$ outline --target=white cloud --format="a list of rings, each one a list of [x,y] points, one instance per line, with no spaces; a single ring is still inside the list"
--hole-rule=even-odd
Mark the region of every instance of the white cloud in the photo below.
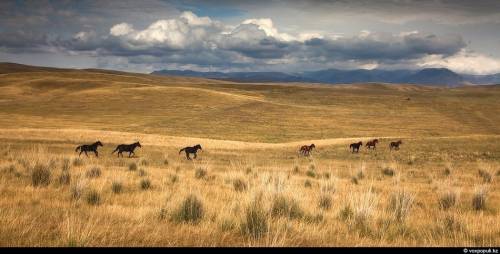
[[[437,55],[433,55],[423,58],[421,62],[416,65],[423,67],[444,67],[456,72],[460,73],[475,74],[491,74],[500,72],[500,59],[496,59],[485,55],[473,52],[469,52],[463,48],[459,53],[448,57],[444,57]]]
[[[133,32],[134,32],[133,26],[129,24],[125,23],[119,23],[121,24],[114,25],[110,30],[110,34],[114,36],[121,36],[129,34]]]
[[[180,17],[186,20],[189,25],[196,26],[208,26],[212,24],[212,20],[208,17],[199,17],[193,13],[189,11],[186,11],[182,13]]]
[[[264,31],[266,35],[284,41],[290,41],[297,40],[295,37],[285,33],[279,33],[277,29],[275,28],[272,20],[268,18],[263,18],[261,19],[249,19],[245,20],[240,24],[252,24],[257,25],[259,29]]]

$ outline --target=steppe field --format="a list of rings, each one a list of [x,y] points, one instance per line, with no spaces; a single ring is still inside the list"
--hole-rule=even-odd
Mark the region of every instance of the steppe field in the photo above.
[[[456,88],[377,84],[335,85],[303,84],[252,84],[194,78],[158,76],[109,71],[41,68],[0,63],[0,246],[500,246],[500,86],[468,86]],[[132,158],[119,158],[112,152],[118,144],[129,144],[139,141],[142,146]],[[98,140],[103,143],[96,158],[93,153],[79,155],[74,149],[81,144],[90,144]],[[369,150],[363,145],[358,154],[350,152],[349,143],[376,139],[380,141],[375,150]],[[198,144],[204,148],[191,162],[178,149]],[[310,156],[298,155],[299,146],[316,144]],[[389,142],[403,140],[399,150],[389,150]]]

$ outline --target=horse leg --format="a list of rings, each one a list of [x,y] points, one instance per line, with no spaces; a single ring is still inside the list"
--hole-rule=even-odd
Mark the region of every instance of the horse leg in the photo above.
[[[79,158],[80,156],[83,152],[83,150],[81,150],[79,154]]]
[[[96,149],[94,152],[96,157],[98,157],[98,153]]]
[[[194,159],[198,158],[197,157],[197,153],[194,153]]]
[[[84,150],[85,155],[88,157],[89,157],[86,150],[85,152]]]

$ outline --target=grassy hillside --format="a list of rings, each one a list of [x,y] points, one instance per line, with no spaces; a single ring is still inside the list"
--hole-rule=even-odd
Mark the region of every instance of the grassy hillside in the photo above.
[[[241,84],[194,78],[156,76],[91,70],[71,71],[53,71],[40,72],[18,72],[2,74],[0,78],[0,124],[6,128],[30,127],[43,128],[76,128],[136,132],[182,136],[260,142],[281,142],[316,139],[367,136],[443,136],[477,134],[500,134],[500,106],[500,86],[470,87],[447,89],[405,85],[400,86],[377,84],[339,86],[291,84]]]
[[[403,85],[366,84],[334,86],[307,84],[242,84],[195,78],[157,76],[98,70],[65,70],[0,64],[0,156],[0,246],[476,246],[486,247],[500,245],[500,191],[498,183],[500,172],[500,86],[468,87],[449,89]],[[136,142],[143,144],[132,158],[118,158],[112,152],[117,144]],[[78,155],[75,146],[97,140],[105,145],[99,148],[99,157]],[[348,150],[350,142],[377,138],[381,141],[376,150],[361,149],[357,154]],[[188,161],[178,149],[200,143],[203,148],[196,160]],[[299,156],[296,149],[311,142],[318,146],[309,157]],[[400,138],[404,141],[399,151],[388,150],[389,142]]]

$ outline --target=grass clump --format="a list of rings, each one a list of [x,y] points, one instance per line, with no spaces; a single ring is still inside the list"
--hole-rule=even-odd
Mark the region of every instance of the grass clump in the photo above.
[[[136,163],[135,162],[131,162],[133,163],[130,163],[128,167],[129,171],[136,171],[138,168]]]
[[[319,198],[319,208],[326,210],[328,210],[332,207],[333,201],[332,203],[332,198],[331,196],[326,194],[321,194]]]
[[[314,169],[310,169],[306,171],[306,176],[310,177],[315,178],[317,175]]]
[[[111,187],[113,193],[118,194],[122,192],[123,190],[123,185],[122,183],[117,181],[113,181]]]
[[[203,168],[199,167],[201,168],[197,168],[195,172],[195,178],[197,179],[201,179],[207,176],[207,170]]]
[[[472,206],[474,210],[484,210],[486,207],[487,192],[486,188],[482,187],[476,189],[474,195],[473,193],[472,202]]]
[[[51,172],[49,167],[50,166],[39,163],[37,163],[33,168],[32,172],[31,173],[31,181],[33,186],[36,187],[44,187],[49,185],[51,181]]]
[[[486,183],[491,183],[493,178],[491,173],[490,172],[486,170],[480,169],[478,172],[480,177],[484,178],[483,179],[483,182]]]
[[[87,204],[92,205],[99,205],[101,202],[101,197],[99,193],[95,190],[91,190],[87,193],[86,198],[86,200]]]
[[[97,178],[101,176],[101,169],[98,167],[94,167],[90,169],[86,172],[86,176],[89,178]]]
[[[438,200],[439,208],[443,210],[447,210],[453,207],[456,203],[458,198],[456,197],[458,196],[457,193],[451,190],[449,190],[439,196],[439,202]]]
[[[195,195],[191,194],[185,198],[178,209],[174,214],[174,219],[179,222],[198,223],[203,217],[205,213],[203,204],[201,200]]]
[[[63,171],[60,176],[59,175],[58,181],[60,185],[69,185],[71,181],[71,174],[67,171]]]
[[[78,167],[83,165],[84,163],[84,161],[80,158],[76,157],[78,158],[74,158],[73,161],[73,166]]]
[[[412,193],[408,192],[404,190],[400,190],[395,193],[392,194],[390,199],[389,206],[388,208],[392,215],[395,221],[402,223],[404,223],[409,214],[412,207],[414,203],[415,195]]]
[[[253,201],[245,210],[245,214],[244,221],[241,225],[241,229],[244,234],[249,236],[254,239],[259,239],[266,235],[269,229],[268,226],[268,218],[266,212],[262,208],[262,204],[258,201]]]
[[[382,174],[388,176],[393,176],[395,175],[395,171],[391,168],[387,167],[382,170]]]
[[[304,212],[303,211],[300,207],[297,201],[292,198],[289,198],[282,195],[277,195],[273,198],[271,208],[271,216],[274,217],[285,217],[289,219],[299,219],[303,217],[304,216]]]
[[[233,180],[233,186],[235,190],[235,191],[240,192],[246,191],[248,187],[247,188],[247,183],[243,180],[238,178]]]
[[[147,190],[151,188],[151,181],[148,179],[142,179],[140,182],[140,188],[143,190]]]
[[[313,187],[312,186],[312,185],[311,181],[307,179],[306,181],[305,179],[304,186],[304,187],[309,188]]]

